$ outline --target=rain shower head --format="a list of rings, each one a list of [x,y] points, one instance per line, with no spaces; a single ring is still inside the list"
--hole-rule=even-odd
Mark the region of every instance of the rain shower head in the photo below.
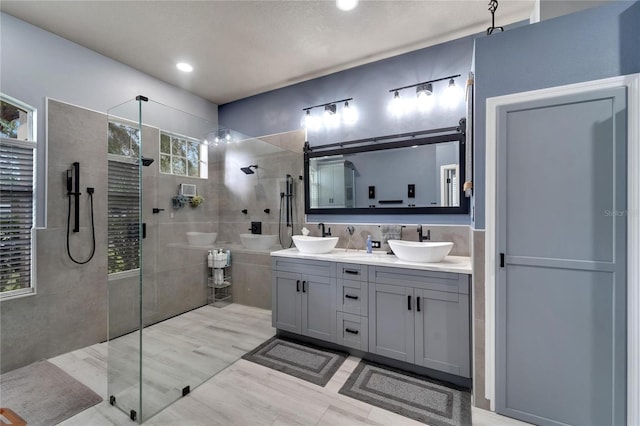
[[[150,166],[154,161],[154,159],[152,158],[143,157],[142,155],[141,159],[142,165],[146,167]]]
[[[252,168],[257,169],[258,167],[258,165],[251,165],[247,167],[242,167],[241,170],[242,171],[246,174],[249,175],[249,174],[253,174],[255,173],[253,169],[252,171]]]

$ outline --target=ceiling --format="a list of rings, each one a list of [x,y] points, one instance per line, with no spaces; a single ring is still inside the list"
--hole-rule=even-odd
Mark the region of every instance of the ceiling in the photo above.
[[[394,0],[380,1],[362,0],[355,10],[348,12],[338,11],[333,0],[189,1],[25,1],[1,0],[0,10],[176,86],[183,88],[217,104],[225,103],[338,71],[486,30],[492,24],[487,0],[412,1]],[[502,0],[496,13],[496,26],[529,19],[535,0]],[[180,61],[190,62],[196,70],[188,74],[178,71],[174,65]]]

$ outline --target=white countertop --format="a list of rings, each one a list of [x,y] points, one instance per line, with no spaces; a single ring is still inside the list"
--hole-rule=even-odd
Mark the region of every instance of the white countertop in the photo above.
[[[394,255],[390,255],[383,251],[375,251],[369,254],[361,250],[357,251],[353,249],[346,251],[343,248],[335,249],[328,253],[322,254],[314,254],[302,253],[296,248],[290,248],[271,252],[271,256],[319,260],[380,266],[404,268],[465,274],[472,275],[472,269],[470,257],[462,256],[447,256],[443,261],[436,263],[423,263],[402,261]]]

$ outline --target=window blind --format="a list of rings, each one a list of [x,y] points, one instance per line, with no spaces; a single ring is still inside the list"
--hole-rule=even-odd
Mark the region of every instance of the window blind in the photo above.
[[[32,233],[34,217],[34,164],[35,143],[6,140],[2,139],[0,143],[0,292],[31,288],[32,242]]]
[[[135,163],[113,160],[108,160],[108,273],[110,274],[138,269],[140,256],[140,208],[139,191],[140,187],[139,176],[139,166]]]

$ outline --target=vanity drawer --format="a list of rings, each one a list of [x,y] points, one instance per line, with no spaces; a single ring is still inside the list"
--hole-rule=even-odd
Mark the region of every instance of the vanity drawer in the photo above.
[[[339,312],[337,314],[337,343],[349,347],[365,351],[368,351],[368,322],[366,318],[356,315]]]
[[[297,259],[281,257],[272,257],[272,269],[274,270],[286,272],[300,273],[330,277],[335,277],[336,264],[333,262],[313,260],[303,259]]]
[[[337,279],[337,310],[343,312],[358,315],[367,316],[368,304],[368,283],[366,282],[357,281],[342,279]]]
[[[355,264],[345,263],[337,263],[337,278],[340,279],[360,281],[367,281],[368,278],[367,273],[368,269],[366,265]]]

